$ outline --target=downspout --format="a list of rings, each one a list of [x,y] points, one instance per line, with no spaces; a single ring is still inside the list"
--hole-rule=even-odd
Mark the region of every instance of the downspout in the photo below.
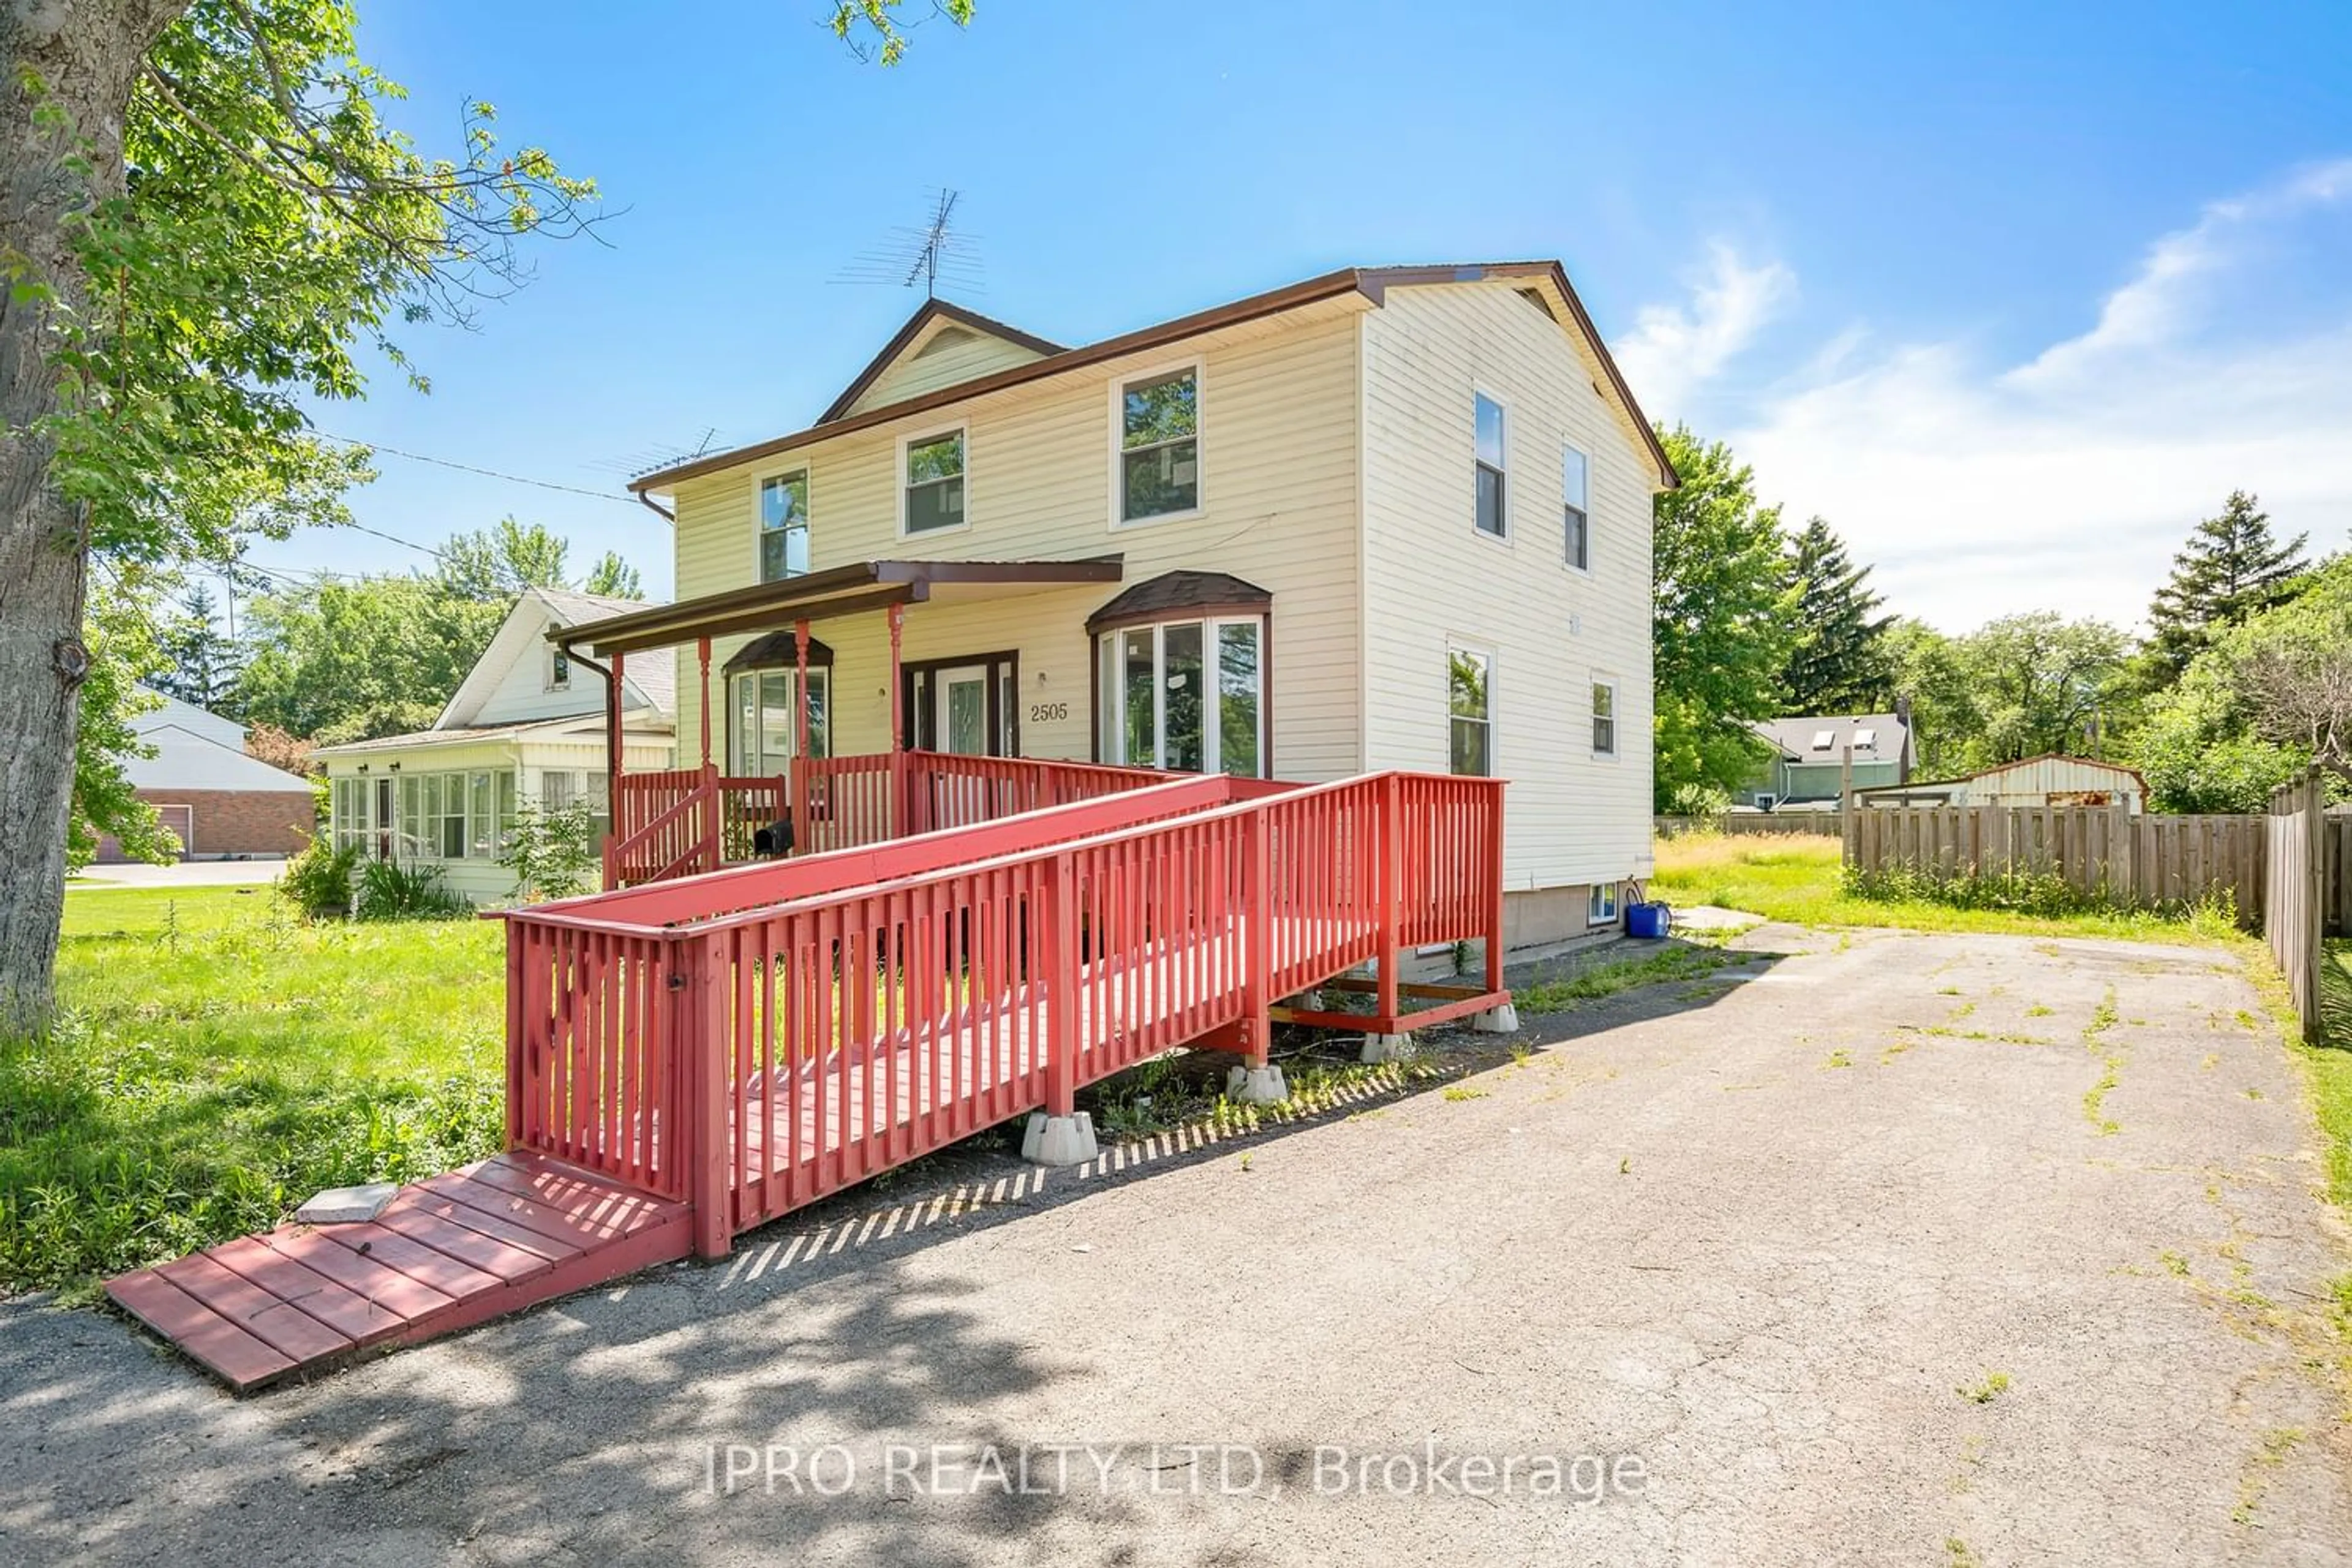
[[[643,491],[634,491],[635,496],[639,503],[661,517],[674,527],[676,520],[675,514],[654,500],[649,493]]]
[[[614,822],[618,822],[619,781],[621,776],[623,745],[621,718],[622,706],[618,683],[614,671],[578,652],[571,641],[567,639],[557,644],[571,662],[586,668],[601,676],[606,686],[605,713],[608,753],[608,810]]]

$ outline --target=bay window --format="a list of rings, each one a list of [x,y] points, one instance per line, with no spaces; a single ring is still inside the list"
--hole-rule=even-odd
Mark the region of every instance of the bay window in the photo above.
[[[1265,757],[1263,667],[1266,619],[1256,616],[1176,620],[1108,629],[1097,637],[1098,752],[1105,762],[1186,772],[1217,772],[1251,777],[1264,776]]]
[[[731,700],[730,772],[737,776],[774,776],[785,773],[796,748],[798,728],[792,694],[798,676],[794,669],[748,669],[730,677]],[[830,670],[813,666],[808,672],[807,718],[810,752],[814,757],[829,756]]]

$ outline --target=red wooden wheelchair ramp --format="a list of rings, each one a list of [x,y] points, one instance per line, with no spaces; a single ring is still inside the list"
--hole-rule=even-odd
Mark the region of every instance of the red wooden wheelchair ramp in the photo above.
[[[294,1374],[470,1326],[688,1254],[691,1237],[689,1208],[539,1154],[517,1151],[405,1187],[373,1222],[320,1226],[289,1225],[112,1279],[105,1288],[110,1298],[238,1392],[250,1392]]]

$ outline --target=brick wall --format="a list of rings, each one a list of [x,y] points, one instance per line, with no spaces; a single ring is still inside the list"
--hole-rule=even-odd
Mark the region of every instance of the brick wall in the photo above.
[[[315,822],[313,798],[309,791],[202,791],[149,789],[138,791],[139,797],[153,805],[184,805],[194,809],[194,855],[202,858],[228,855],[290,855],[298,852]],[[99,858],[101,861],[121,861],[120,850],[110,837],[100,840]],[[166,814],[166,825],[176,828],[177,814]]]

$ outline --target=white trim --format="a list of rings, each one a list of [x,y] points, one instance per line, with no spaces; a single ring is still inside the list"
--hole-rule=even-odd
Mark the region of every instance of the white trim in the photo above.
[[[929,539],[966,531],[971,528],[972,489],[971,484],[972,455],[968,416],[951,421],[918,426],[897,437],[894,478],[898,537],[901,540]],[[961,522],[912,532],[908,531],[908,457],[911,446],[933,443],[951,434],[959,438],[962,458],[961,483]]]
[[[1620,918],[1620,884],[1613,882],[1595,882],[1588,886],[1588,928],[1616,924]],[[1594,905],[1603,891],[1607,894],[1607,913],[1594,913]]]
[[[1510,546],[1515,542],[1514,513],[1517,486],[1513,481],[1512,446],[1512,416],[1510,402],[1489,385],[1473,381],[1472,457],[1472,531],[1475,536],[1500,545]],[[1476,480],[1479,470],[1486,467],[1478,454],[1477,402],[1482,398],[1495,405],[1502,417],[1502,445],[1500,534],[1489,532],[1479,525],[1476,499]]]
[[[1441,712],[1444,721],[1444,772],[1451,776],[1504,777],[1501,768],[1499,711],[1497,694],[1498,653],[1495,646],[1448,634],[1444,644],[1448,664],[1441,691]],[[1475,655],[1486,660],[1486,689],[1488,772],[1480,775],[1453,775],[1452,725],[1457,720],[1451,708],[1451,659],[1455,651]]]
[[[1109,462],[1108,519],[1111,532],[1198,519],[1207,511],[1205,439],[1207,394],[1204,353],[1130,372],[1113,373],[1108,383]],[[1125,515],[1124,470],[1124,393],[1127,387],[1139,382],[1161,379],[1190,370],[1195,387],[1195,503],[1192,508],[1129,520]]]
[[[783,479],[797,474],[803,478],[806,498],[804,524],[809,541],[809,571],[814,571],[814,464],[806,458],[785,468],[755,471],[751,477],[752,502],[752,554],[751,580],[753,584],[790,578],[769,579],[765,576],[762,549],[768,531],[765,527],[763,503],[765,488],[770,482]]]
[[[1623,753],[1622,718],[1621,697],[1621,683],[1615,676],[1589,671],[1586,719],[1589,726],[1601,718],[1593,699],[1598,690],[1606,689],[1610,694],[1610,712],[1607,716],[1611,725],[1612,747],[1604,752],[1592,744],[1590,749],[1592,759],[1614,763],[1621,759]],[[1588,726],[1588,742],[1593,740]]]

